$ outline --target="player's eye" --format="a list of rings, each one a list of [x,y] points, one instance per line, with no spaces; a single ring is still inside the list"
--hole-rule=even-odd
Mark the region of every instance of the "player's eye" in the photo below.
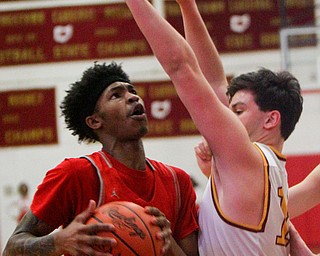
[[[132,89],[129,89],[129,91],[132,95],[133,94],[137,95],[138,94],[136,90],[134,88],[130,88]]]
[[[115,99],[120,97],[121,95],[120,94],[116,92],[117,93],[113,93],[111,97],[111,99]]]
[[[234,110],[233,112],[237,115],[239,116],[240,115],[245,111],[242,110]]]

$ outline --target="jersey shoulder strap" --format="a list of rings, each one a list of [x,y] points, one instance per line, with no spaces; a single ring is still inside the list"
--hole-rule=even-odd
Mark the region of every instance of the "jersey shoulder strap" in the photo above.
[[[165,166],[167,170],[169,170],[173,178],[175,189],[175,194],[176,198],[175,203],[175,211],[176,219],[179,215],[179,213],[181,206],[181,196],[180,187],[177,174],[176,173],[171,166],[167,165],[168,164],[163,164],[163,166]],[[146,159],[146,160],[148,164],[152,170],[156,170],[156,168],[152,164],[150,160]]]
[[[175,186],[176,202],[176,210],[175,208],[176,215],[178,218],[178,214],[180,210],[181,206],[181,198],[180,187],[177,175],[176,173],[170,166],[166,165],[165,165],[167,168],[171,173],[173,177]]]
[[[96,173],[97,174],[100,186],[99,193],[99,201],[98,199],[97,207],[101,206],[104,202],[104,198],[105,190],[104,183],[102,177],[101,171],[99,167],[100,164],[97,162],[93,156],[94,155],[86,155],[81,157],[86,159],[92,164],[95,169]],[[112,164],[111,163],[104,154],[100,151],[96,152],[102,157],[102,161],[110,168],[112,168]]]

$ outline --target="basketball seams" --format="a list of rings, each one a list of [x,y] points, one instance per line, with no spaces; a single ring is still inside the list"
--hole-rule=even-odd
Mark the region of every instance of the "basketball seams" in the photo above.
[[[109,232],[115,236],[118,240],[119,241],[123,243],[135,256],[140,256],[129,244],[116,233],[112,231]],[[98,222],[101,223],[103,223],[103,221],[99,219],[96,215],[93,215],[92,218]],[[98,214],[102,215],[102,213],[98,212]]]
[[[125,245],[126,245],[128,249],[130,249],[133,254],[134,252],[134,255],[139,256],[140,256],[128,243],[117,234],[115,232],[111,232],[113,235]]]
[[[125,204],[120,203],[119,201],[115,201],[110,203],[113,205],[122,207],[132,213],[138,218],[145,228],[145,232],[147,232],[148,236],[150,239],[151,245],[152,243],[153,256],[157,255],[155,243],[152,233],[145,221],[139,214],[135,209],[133,209],[129,206],[125,205],[129,202],[125,202]],[[116,233],[111,231],[110,233],[112,233],[115,238],[125,246],[136,256],[140,256],[140,254],[136,252],[134,248],[130,247],[132,246],[126,242],[126,240]],[[91,218],[100,223],[104,223],[103,218],[105,215],[107,218],[107,215],[103,213],[98,210]],[[140,206],[138,205],[136,206],[141,207],[141,211],[142,210],[144,209]],[[133,204],[132,202],[133,206],[135,206],[134,202]],[[137,210],[140,210],[139,207]]]
[[[129,207],[125,205],[120,203],[121,202],[113,202],[113,204],[118,205],[120,205],[126,208],[137,216],[141,221],[145,227],[148,233],[152,243],[153,253],[153,255],[157,255],[156,253],[155,244],[152,234],[145,222],[139,215],[139,214]]]
[[[97,222],[102,223],[103,223],[103,221],[99,219],[96,215],[94,215],[91,217],[97,221]]]

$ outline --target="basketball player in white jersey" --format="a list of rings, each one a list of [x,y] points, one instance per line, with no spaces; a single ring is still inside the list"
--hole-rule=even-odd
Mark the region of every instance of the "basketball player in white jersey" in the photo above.
[[[137,24],[149,43],[155,55],[172,81],[180,98],[187,109],[200,132],[206,139],[213,154],[215,166],[202,201],[199,218],[200,230],[199,247],[200,255],[288,255],[290,250],[287,204],[288,186],[285,168],[285,156],[281,154],[284,142],[294,129],[302,110],[302,99],[298,80],[287,72],[276,73],[265,69],[243,75],[233,80],[232,84],[228,89],[228,98],[225,94],[228,84],[218,54],[206,30],[194,1],[179,1],[183,15],[187,41],[167,22],[157,12],[147,0],[125,0]],[[231,108],[227,107],[229,101]]]
[[[296,184],[289,188],[289,194],[288,207],[289,215],[291,219],[301,215],[311,209],[320,204],[320,164],[318,164],[300,183]],[[211,174],[212,164],[212,154],[210,149],[206,141],[203,138],[194,148],[196,159],[199,167],[202,173],[208,178],[209,178]]]
[[[308,175],[304,180],[297,184],[289,188],[289,193],[288,208],[290,219],[294,218],[306,212],[316,206],[320,204],[320,164],[318,164]],[[204,138],[194,148],[197,161],[199,167],[203,174],[208,178],[210,178],[213,166],[212,159],[212,153],[207,143]],[[313,255],[312,252],[307,249],[306,245],[292,224],[290,227],[290,242],[291,252],[290,256],[300,255],[302,249],[308,251],[303,255]],[[296,249],[301,246],[300,250]]]
[[[222,102],[228,106],[229,102],[226,98],[226,88],[223,88],[224,81],[220,86],[214,86],[225,80],[225,77],[222,64],[220,60],[219,55],[209,35],[195,4],[194,0],[177,0],[180,5],[183,17],[186,37],[188,41],[197,55],[198,60],[201,59],[199,62],[204,73],[213,86],[218,96]],[[320,204],[320,164],[317,165],[303,181],[295,185],[289,189],[288,211],[291,218],[297,217],[307,211]],[[211,166],[207,167],[208,158],[211,163],[212,154],[206,142],[201,142],[195,148],[198,164],[203,173],[209,178]],[[297,234],[295,228],[293,233]]]

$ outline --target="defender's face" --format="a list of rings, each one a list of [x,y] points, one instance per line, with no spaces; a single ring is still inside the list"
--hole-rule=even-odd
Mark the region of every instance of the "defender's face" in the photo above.
[[[256,103],[255,104],[253,93],[247,90],[240,90],[234,95],[229,105],[229,107],[239,118],[245,127],[250,137],[251,141],[256,141],[260,134],[262,133],[266,116],[266,112],[261,111]]]
[[[96,111],[101,120],[104,131],[107,134],[123,140],[130,139],[136,139],[140,138],[146,134],[148,130],[147,125],[147,118],[143,101],[138,95],[133,85],[123,82],[115,82],[107,87],[102,94],[96,104]]]

